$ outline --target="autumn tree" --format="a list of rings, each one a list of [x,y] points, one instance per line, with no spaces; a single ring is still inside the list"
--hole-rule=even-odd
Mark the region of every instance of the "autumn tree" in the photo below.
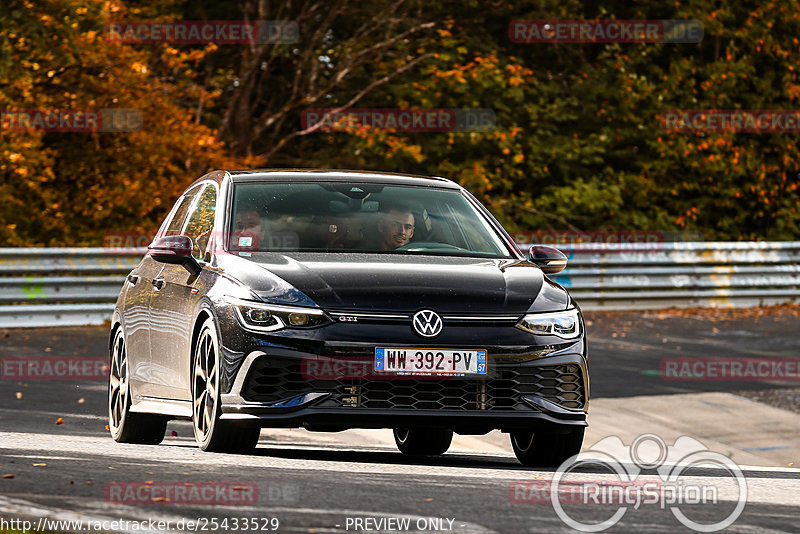
[[[388,2],[225,0],[215,3],[74,0],[14,1],[0,7],[0,109],[131,108],[142,110],[145,124],[140,131],[121,133],[65,133],[3,130],[0,141],[0,239],[6,245],[98,244],[107,229],[151,231],[187,182],[212,167],[308,167],[380,169],[450,177],[474,191],[506,225],[513,229],[689,230],[702,232],[706,239],[796,239],[798,232],[797,134],[681,133],[664,131],[658,118],[664,111],[687,109],[796,109],[800,95],[796,58],[800,52],[800,5],[773,1],[758,6],[702,0],[672,3],[568,0],[506,2],[397,0]],[[524,44],[509,40],[508,25],[514,19],[693,19],[702,22],[706,34],[700,43]],[[300,28],[297,42],[232,45],[124,44],[107,40],[103,29],[109,20],[235,20],[290,20]],[[340,133],[305,128],[300,117],[307,108],[492,109],[497,127],[485,131],[399,132],[366,127]]]
[[[221,166],[247,166],[249,160],[227,157],[224,144],[215,139],[215,131],[198,121],[194,109],[197,101],[210,101],[219,96],[193,83],[194,69],[215,46],[180,49],[164,44],[130,46],[107,38],[105,30],[107,22],[133,16],[118,2],[99,2],[92,0],[49,0],[33,2],[13,0],[0,8],[0,20],[5,30],[0,40],[0,110],[131,109],[142,111],[143,123],[140,130],[123,132],[62,132],[7,128],[0,133],[0,243],[4,246],[50,246],[102,244],[105,233],[123,231],[152,233],[183,188],[203,172]]]

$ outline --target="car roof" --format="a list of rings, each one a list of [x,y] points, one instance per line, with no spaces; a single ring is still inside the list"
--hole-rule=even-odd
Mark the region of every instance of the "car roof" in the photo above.
[[[233,182],[284,181],[324,182],[329,181],[377,183],[404,185],[429,186],[440,188],[461,189],[459,185],[452,181],[441,177],[431,177],[409,174],[375,171],[367,171],[328,169],[323,170],[311,169],[254,169],[250,170],[232,170],[228,172]]]

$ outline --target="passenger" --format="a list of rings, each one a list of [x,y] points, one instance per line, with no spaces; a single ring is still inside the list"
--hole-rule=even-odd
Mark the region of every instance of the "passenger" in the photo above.
[[[267,234],[267,226],[264,222],[256,206],[248,204],[240,207],[237,212],[234,226],[233,241],[232,246],[236,248],[248,248],[254,250],[266,249],[269,246],[266,240]]]

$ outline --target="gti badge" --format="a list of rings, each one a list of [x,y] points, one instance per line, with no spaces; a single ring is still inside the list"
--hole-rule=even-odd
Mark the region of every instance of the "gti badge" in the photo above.
[[[413,315],[412,320],[413,328],[416,333],[424,337],[434,337],[440,334],[442,330],[443,324],[441,317],[435,312],[431,310],[422,310]]]

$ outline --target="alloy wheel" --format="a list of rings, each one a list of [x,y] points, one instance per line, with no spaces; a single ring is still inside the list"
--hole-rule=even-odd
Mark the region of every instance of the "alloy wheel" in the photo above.
[[[127,354],[124,337],[120,328],[115,337],[111,357],[111,361],[109,377],[109,397],[108,401],[109,409],[109,428],[113,436],[119,434],[120,430],[123,425],[127,410],[129,390],[128,385],[128,365]]]
[[[217,347],[213,331],[209,328],[203,328],[197,347],[194,361],[193,384],[193,417],[195,433],[198,442],[206,441],[215,419],[218,399],[218,380]]]

